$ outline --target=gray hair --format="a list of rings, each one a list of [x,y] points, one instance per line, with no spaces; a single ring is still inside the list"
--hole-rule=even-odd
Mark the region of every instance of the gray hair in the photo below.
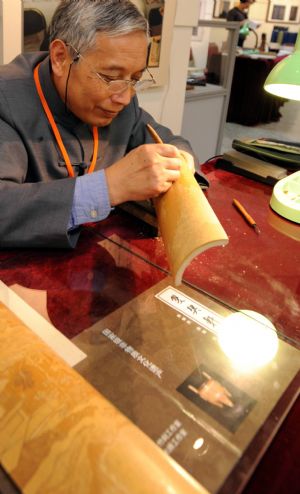
[[[145,18],[134,4],[129,0],[62,0],[55,11],[49,28],[50,36],[50,42],[56,39],[60,39],[74,47],[79,51],[83,52],[94,46],[97,34],[101,33],[111,37],[124,35],[136,31],[143,31],[148,37],[148,24]]]

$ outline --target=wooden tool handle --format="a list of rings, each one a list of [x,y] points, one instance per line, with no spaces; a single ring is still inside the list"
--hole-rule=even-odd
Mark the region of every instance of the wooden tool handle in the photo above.
[[[163,143],[162,139],[160,137],[150,124],[146,124],[146,126],[150,134],[155,142],[161,144]]]
[[[245,209],[240,203],[238,200],[234,199],[233,198],[233,203],[234,205],[241,213],[251,226],[257,225],[255,221]]]

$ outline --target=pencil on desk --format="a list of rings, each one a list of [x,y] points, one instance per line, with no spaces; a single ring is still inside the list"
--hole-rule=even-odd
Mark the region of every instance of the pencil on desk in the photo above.
[[[238,200],[234,199],[233,200],[233,204],[238,210],[250,225],[250,226],[254,228],[257,234],[260,234],[260,230],[255,221],[241,204]]]

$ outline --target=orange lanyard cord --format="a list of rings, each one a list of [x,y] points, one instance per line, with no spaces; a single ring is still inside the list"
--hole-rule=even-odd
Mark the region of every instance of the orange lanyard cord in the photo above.
[[[93,126],[93,132],[94,146],[92,160],[90,166],[88,170],[88,173],[92,173],[94,171],[97,159],[98,151],[98,146],[99,142],[98,135],[98,128],[95,126]]]
[[[68,172],[71,177],[75,176],[73,168],[68,154],[64,145],[60,134],[52,114],[45,97],[40,83],[39,76],[38,72],[40,64],[38,64],[34,70],[34,79],[37,91],[44,110],[48,119],[60,150],[64,159]],[[89,168],[88,173],[92,173],[94,170],[96,164],[98,151],[98,128],[95,126],[93,126],[93,134],[94,144],[92,161]]]

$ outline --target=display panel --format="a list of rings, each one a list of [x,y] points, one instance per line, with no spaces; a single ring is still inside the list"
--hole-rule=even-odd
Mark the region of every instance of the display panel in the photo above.
[[[75,367],[97,389],[191,474],[211,493],[218,493],[229,475],[235,475],[238,463],[261,428],[268,422],[269,434],[257,448],[255,457],[248,461],[248,468],[244,480],[249,476],[255,462],[278,427],[278,421],[273,421],[269,418],[273,409],[289,388],[299,369],[299,351],[277,338],[274,330],[252,320],[259,327],[254,339],[255,346],[263,345],[266,330],[270,332],[270,338],[276,341],[276,350],[273,357],[269,355],[263,363],[255,358],[243,369],[222,350],[220,335],[224,321],[235,313],[185,286],[179,290],[170,284],[172,280],[167,278],[73,339],[74,343],[87,354],[87,358]],[[285,410],[291,405],[293,398],[289,397]],[[238,330],[243,331],[244,327],[241,322]],[[245,338],[246,343],[250,352],[249,340]]]

